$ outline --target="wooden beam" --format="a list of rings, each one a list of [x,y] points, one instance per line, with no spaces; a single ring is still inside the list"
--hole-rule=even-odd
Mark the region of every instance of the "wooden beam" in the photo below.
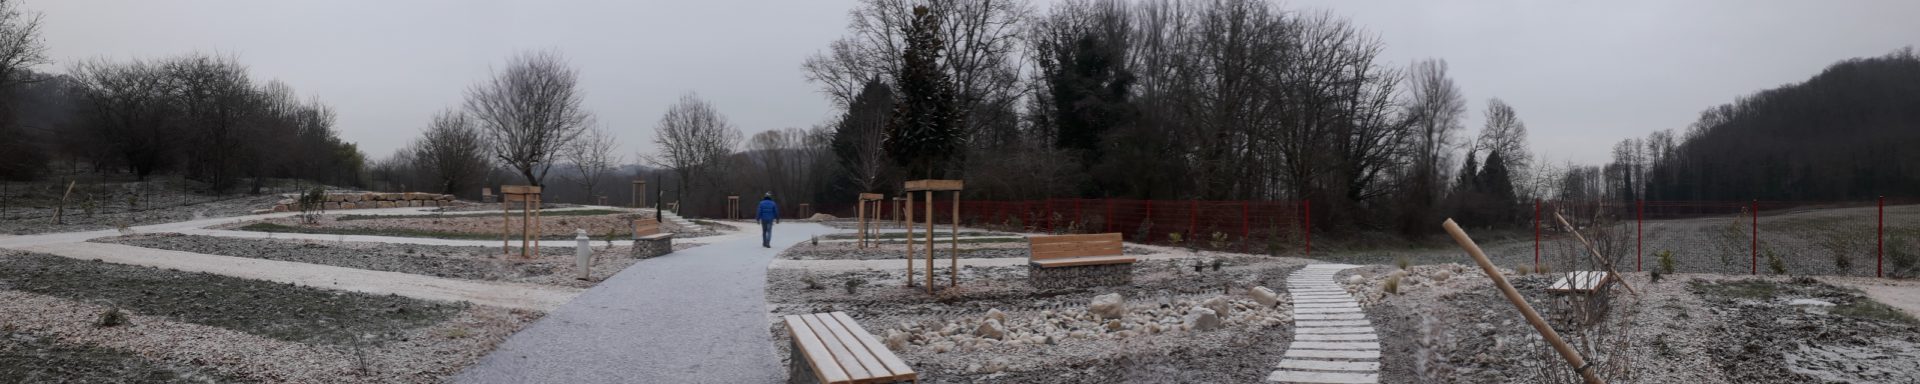
[[[961,180],[944,180],[926,179],[907,181],[905,184],[905,190],[914,192],[923,191],[956,191],[964,189],[964,182]]]

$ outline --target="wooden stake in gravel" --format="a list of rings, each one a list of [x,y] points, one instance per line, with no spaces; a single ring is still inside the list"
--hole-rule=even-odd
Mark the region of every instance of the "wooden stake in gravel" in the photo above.
[[[1507,298],[1525,318],[1583,378],[1588,384],[1604,384],[1603,380],[1593,373],[1583,357],[1560,337],[1507,281],[1478,246],[1470,238],[1451,218],[1442,223],[1444,228],[1468,254],[1472,256],[1476,262]]]
[[[1614,268],[1611,262],[1604,258],[1590,242],[1589,242],[1556,211],[1554,216],[1568,231],[1589,250],[1594,260],[1607,268],[1611,278],[1617,281],[1631,293],[1637,296],[1637,292],[1626,282]]]
[[[74,181],[70,181],[69,185],[66,189],[63,195],[59,206],[56,207],[55,224],[64,224],[63,221],[64,208],[69,198],[74,187]]]

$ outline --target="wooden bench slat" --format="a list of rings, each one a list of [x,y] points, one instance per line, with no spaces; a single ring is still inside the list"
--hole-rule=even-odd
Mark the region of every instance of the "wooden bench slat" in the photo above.
[[[1078,257],[1095,256],[1107,256],[1123,253],[1123,248],[1117,245],[1103,245],[1090,245],[1072,248],[1058,249],[1050,249],[1036,248],[1031,251],[1032,258],[1037,259],[1048,259]]]
[[[783,317],[796,344],[800,347],[802,354],[793,358],[804,358],[813,369],[819,382],[826,383],[846,382],[850,380],[848,374],[840,366],[833,364],[820,364],[821,361],[831,361],[832,358],[823,341],[813,330],[811,326],[799,315],[788,315]]]
[[[917,381],[917,374],[909,366],[882,343],[876,340],[874,336],[843,312],[836,311],[828,314],[848,329],[853,336],[861,341],[861,345],[874,355],[877,360],[893,375],[890,379],[895,380]]]
[[[857,382],[868,381],[876,381],[894,376],[878,360],[871,352],[861,339],[856,338],[837,318],[827,314],[815,314],[836,339],[850,351],[854,361],[842,363],[848,365],[857,364],[869,374],[865,376],[856,376],[852,378]]]
[[[1115,256],[1093,256],[1057,259],[1029,260],[1032,264],[1048,268],[1057,267],[1097,265],[1114,264],[1133,263],[1138,260],[1132,256],[1119,255]]]
[[[811,328],[817,338],[821,340],[830,356],[827,360],[839,366],[847,375],[847,382],[873,376],[860,365],[849,349],[834,336],[817,314],[809,314],[800,316]]]

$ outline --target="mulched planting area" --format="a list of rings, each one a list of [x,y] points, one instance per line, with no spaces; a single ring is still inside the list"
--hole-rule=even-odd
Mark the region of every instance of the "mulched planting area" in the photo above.
[[[271,239],[248,239],[166,233],[122,236],[94,239],[94,242],[121,244],[149,248],[228,256],[284,261],[472,280],[520,282],[575,287],[591,287],[593,282],[576,280],[577,270],[573,248],[543,247],[533,260],[518,260],[519,250],[515,241],[512,258],[503,256],[502,249],[497,247],[434,246],[428,245]],[[636,262],[630,255],[626,246],[607,248],[596,242],[593,276],[605,278]]]
[[[386,335],[437,323],[468,307],[466,303],[444,303],[393,296],[383,296],[335,291],[201,273],[114,264],[39,254],[8,255],[0,265],[0,288],[114,306],[147,315],[161,316],[185,322],[224,328],[291,342],[327,344],[352,343],[355,335]]]
[[[1258,382],[1273,369],[1290,338],[1291,307],[1282,294],[1278,308],[1261,307],[1248,293],[1251,286],[1284,287],[1286,274],[1309,262],[1303,259],[1244,256],[1222,258],[1219,270],[1204,260],[1147,260],[1137,263],[1130,286],[1044,290],[1029,287],[1026,267],[964,267],[959,275],[959,286],[931,296],[920,287],[905,287],[905,266],[883,270],[816,272],[800,268],[770,269],[767,297],[777,319],[779,315],[845,311],[878,337],[896,346],[892,349],[921,374],[922,382],[1036,382],[1059,383],[1155,382]],[[1218,299],[1217,306],[1228,309],[1219,328],[1191,328],[1186,317],[1210,299]],[[1093,297],[1111,293],[1122,295],[1127,310],[1120,319],[1101,319],[1088,311]],[[777,344],[785,355],[788,337],[778,320],[770,326]],[[1005,331],[999,338],[980,330],[991,318],[1001,323]],[[935,281],[944,287],[949,278],[944,268],[935,271]]]
[[[503,231],[510,233],[506,237],[519,240],[522,219],[516,215],[505,221],[498,215],[405,216],[369,217],[365,215],[327,215],[319,218],[315,224],[309,224],[296,217],[274,218],[220,226],[216,228],[263,232],[382,236],[413,237],[471,240],[501,240]],[[584,229],[594,240],[602,240],[610,236],[615,239],[631,239],[631,222],[639,218],[639,214],[627,213],[614,214],[542,216],[538,226],[532,229],[533,233],[545,240],[573,240],[576,229]]]
[[[545,211],[540,215],[544,218],[578,216],[592,216],[630,213],[631,212],[603,209],[584,209],[582,210]],[[501,217],[502,213],[498,211],[492,212],[466,213],[443,213],[424,215],[410,215],[404,217],[442,219],[457,218],[486,218]],[[344,221],[359,220],[388,219],[397,218],[393,215],[366,215],[345,214],[335,217],[335,220]],[[506,215],[515,216],[520,214],[517,210]]]
[[[148,383],[194,383],[241,382],[236,378],[204,371],[196,367],[155,361],[122,351],[99,347],[63,345],[48,337],[26,332],[0,329],[0,382],[13,383],[56,383],[60,382],[83,383],[123,383],[127,382]]]
[[[1760,383],[1843,382],[1898,382],[1920,376],[1920,330],[1909,317],[1852,291],[1801,278],[1684,274],[1663,276],[1657,283],[1644,273],[1628,273],[1626,281],[1641,293],[1635,296],[1616,284],[1603,326],[1556,325],[1556,330],[1570,342],[1597,342],[1603,347],[1586,355],[1603,377],[1618,382]],[[1577,378],[1475,266],[1446,264],[1410,267],[1406,272],[1386,265],[1347,270],[1338,279],[1357,293],[1382,340],[1382,382],[1578,382]],[[1561,318],[1571,310],[1544,292],[1558,275],[1519,274],[1503,269],[1516,289],[1547,319]],[[1384,282],[1398,273],[1397,293],[1385,293]]]

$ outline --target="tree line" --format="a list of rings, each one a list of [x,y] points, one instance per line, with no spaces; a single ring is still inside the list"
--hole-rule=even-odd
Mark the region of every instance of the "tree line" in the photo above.
[[[39,36],[40,15],[20,10],[16,1],[0,1],[0,94],[7,98],[0,101],[0,177],[9,180],[35,180],[48,176],[58,162],[100,173],[128,174],[139,181],[160,173],[175,173],[205,184],[212,192],[227,193],[243,186],[259,194],[267,178],[298,178],[338,185],[359,185],[364,157],[354,144],[341,140],[334,129],[335,115],[331,108],[315,99],[303,99],[287,84],[277,81],[256,82],[245,65],[233,57],[194,53],[155,59],[89,59],[69,64],[63,74],[33,72],[32,67],[52,63]]]

